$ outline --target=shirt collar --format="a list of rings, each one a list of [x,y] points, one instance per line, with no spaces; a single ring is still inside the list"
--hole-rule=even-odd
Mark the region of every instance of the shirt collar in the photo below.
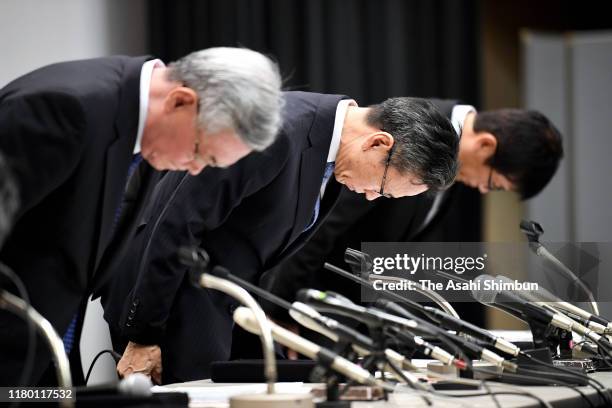
[[[358,106],[355,100],[349,99],[344,99],[339,102],[337,106],[334,125],[330,147],[327,159],[327,162],[335,162],[336,157],[339,149],[340,141],[345,119],[347,111],[349,106]]]
[[[452,110],[451,118],[451,122],[459,138],[461,137],[461,131],[464,125],[465,120],[467,116],[470,112],[476,112],[476,110],[473,106],[469,105],[455,105]]]
[[[150,87],[153,69],[157,67],[163,67],[165,66],[162,61],[158,59],[150,60],[144,63],[141,70],[140,81],[140,97],[139,114],[137,135],[133,153],[136,154],[141,152],[141,144],[143,133],[148,111]]]

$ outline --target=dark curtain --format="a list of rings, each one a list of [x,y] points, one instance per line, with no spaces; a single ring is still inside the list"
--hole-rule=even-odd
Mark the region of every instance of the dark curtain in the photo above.
[[[279,62],[287,88],[329,93],[343,93],[354,97],[361,105],[374,103],[388,97],[401,95],[449,97],[462,99],[476,104],[478,100],[478,21],[476,1],[443,0],[193,0],[175,1],[153,0],[150,5],[151,49],[153,53],[167,61],[176,59],[191,51],[212,46],[245,46],[271,55]]]
[[[355,98],[360,105],[368,105],[393,96],[415,96],[459,99],[479,107],[479,30],[478,1],[474,0],[183,0],[179,1],[153,0],[150,4],[150,46],[152,53],[166,61],[172,61],[192,51],[213,46],[245,46],[265,53],[278,60],[285,82],[285,89],[345,94]],[[448,217],[444,230],[436,238],[451,240],[480,241],[480,194],[470,189],[462,190],[456,217]]]

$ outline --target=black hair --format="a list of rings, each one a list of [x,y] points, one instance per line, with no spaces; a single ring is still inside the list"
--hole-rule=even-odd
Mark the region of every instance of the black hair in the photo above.
[[[561,134],[548,118],[539,112],[531,110],[511,109],[502,109],[477,113],[473,127],[474,132],[489,132],[497,139],[497,147],[494,156],[490,158],[488,164],[515,184],[524,201],[538,194],[548,183],[554,175],[563,156],[563,151]]]
[[[432,103],[424,99],[418,98],[399,97],[388,99],[379,104],[371,106],[367,118],[368,124],[379,127],[393,136],[394,140],[394,150],[391,157],[390,166],[395,168],[401,174],[412,173],[432,191],[445,189],[453,183],[457,172],[458,137],[449,120],[437,110]]]

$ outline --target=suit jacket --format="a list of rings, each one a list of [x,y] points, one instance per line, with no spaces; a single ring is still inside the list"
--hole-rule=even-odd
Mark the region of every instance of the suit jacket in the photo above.
[[[336,291],[358,302],[361,294],[360,286],[322,268],[325,261],[346,269],[350,268],[344,261],[344,253],[347,247],[361,249],[361,242],[396,242],[421,240],[439,221],[447,210],[455,189],[454,186],[445,192],[440,206],[434,217],[425,224],[427,215],[431,209],[435,195],[426,193],[418,196],[393,199],[380,198],[369,202],[361,195],[344,189],[336,206],[316,233],[296,254],[265,273],[261,284],[277,295],[289,301],[294,301],[296,292],[305,287]],[[450,119],[456,101],[431,99],[438,109]],[[262,302],[267,312],[280,320],[292,321],[284,310],[266,302]]]
[[[285,95],[284,124],[276,142],[264,152],[250,155],[228,169],[207,169],[197,177],[172,175],[164,177],[156,188],[148,220],[139,233],[138,239],[103,299],[106,318],[115,336],[143,344],[161,344],[163,360],[163,379],[164,383],[205,378],[210,375],[209,366],[211,361],[228,359],[231,345],[232,313],[236,303],[218,291],[195,288],[176,254],[182,245],[200,245],[208,251],[213,265],[223,265],[233,273],[253,282],[259,278],[259,274],[274,265],[301,245],[318,227],[337,199],[341,186],[333,178],[328,183],[317,221],[311,229],[304,231],[311,221],[316,200],[319,195],[334,124],[336,108],[342,96],[288,91]]]
[[[115,226],[115,214],[125,188],[128,168],[132,160],[138,122],[140,79],[141,67],[147,58],[111,57],[55,64],[41,68],[13,81],[0,91],[0,149],[8,161],[19,186],[21,204],[14,227],[0,254],[0,259],[16,271],[25,284],[33,306],[49,320],[61,336],[65,332],[81,300],[109,277],[109,267],[121,256],[121,244],[129,240],[136,216],[146,198],[147,188],[141,189],[129,210]],[[19,325],[10,317],[3,315],[0,324],[1,339],[0,354],[3,360],[23,360],[22,348],[23,338],[17,335]],[[16,376],[10,362],[0,361],[0,370],[11,378]],[[44,352],[35,358],[39,368],[49,361],[48,353]],[[142,170],[149,178],[153,170],[144,163]],[[41,351],[47,347],[39,341]]]

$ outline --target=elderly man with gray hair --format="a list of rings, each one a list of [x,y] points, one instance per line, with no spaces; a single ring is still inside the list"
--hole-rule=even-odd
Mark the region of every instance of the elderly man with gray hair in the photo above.
[[[77,312],[79,305],[106,282],[128,246],[159,173],[154,170],[185,170],[194,176],[207,166],[228,167],[254,150],[262,150],[274,142],[281,120],[281,80],[276,64],[257,52],[239,48],[212,48],[192,53],[167,67],[158,59],[120,56],[59,63],[40,68],[15,80],[0,90],[0,149],[17,184],[20,204],[13,227],[0,253],[0,261],[12,268],[25,284],[33,306],[49,321],[63,338],[66,351],[70,352],[75,341],[75,330],[82,315]],[[0,385],[16,385],[26,359],[26,326],[13,316],[0,312]],[[33,371],[27,384],[36,384],[51,358],[39,341]]]

